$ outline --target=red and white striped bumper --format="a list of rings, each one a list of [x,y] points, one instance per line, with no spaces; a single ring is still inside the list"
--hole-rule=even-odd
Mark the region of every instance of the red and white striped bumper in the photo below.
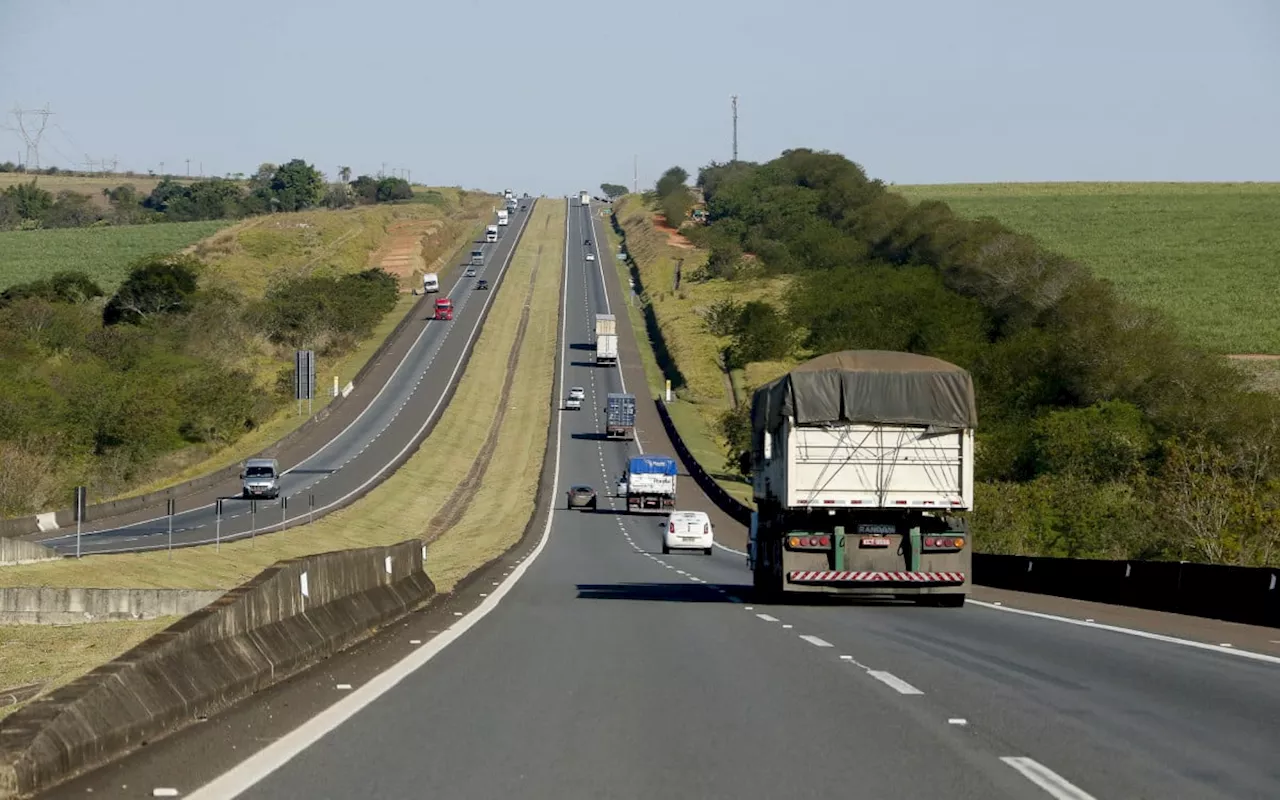
[[[900,583],[946,585],[962,584],[966,580],[963,572],[913,572],[909,571],[895,572],[865,571],[794,571],[787,574],[788,582],[803,584],[852,583]]]

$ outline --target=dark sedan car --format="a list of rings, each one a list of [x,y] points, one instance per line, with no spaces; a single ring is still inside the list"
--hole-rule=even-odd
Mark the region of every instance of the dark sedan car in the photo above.
[[[475,288],[478,290],[487,290],[489,287],[488,281],[484,279],[478,280]]]
[[[587,508],[593,510],[597,509],[597,496],[594,488],[588,485],[573,485],[568,491],[568,506],[570,509],[579,508]]]

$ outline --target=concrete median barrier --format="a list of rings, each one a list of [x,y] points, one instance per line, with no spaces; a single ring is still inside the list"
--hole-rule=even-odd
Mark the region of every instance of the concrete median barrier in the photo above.
[[[423,544],[415,538],[395,545],[307,556],[278,563],[111,662],[0,720],[0,800],[40,791],[178,729],[284,679],[370,635],[378,627],[399,618],[426,603],[436,591],[423,569]]]
[[[8,538],[0,538],[0,566],[10,566],[60,558],[54,550],[38,543]]]

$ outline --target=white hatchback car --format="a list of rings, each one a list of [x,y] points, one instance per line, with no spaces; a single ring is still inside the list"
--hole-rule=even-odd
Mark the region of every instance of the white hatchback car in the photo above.
[[[570,387],[569,396],[572,399],[581,400],[585,400],[585,389],[582,387]]]
[[[707,555],[711,555],[714,543],[714,536],[709,516],[703,511],[674,511],[669,516],[666,522],[658,523],[663,529],[663,539],[662,552],[667,555],[673,550],[693,549],[701,550]]]
[[[594,253],[588,252],[586,255],[586,261],[591,262],[595,260],[595,258]]]

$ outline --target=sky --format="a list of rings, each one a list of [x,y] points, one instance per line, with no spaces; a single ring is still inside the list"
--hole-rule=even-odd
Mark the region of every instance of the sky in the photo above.
[[[731,95],[739,95],[739,159],[764,162],[795,146],[838,151],[887,182],[1280,180],[1280,3],[1273,0],[1079,0],[1050,3],[1021,0],[789,0],[601,1],[537,0],[217,0],[97,2],[90,0],[0,0],[0,124],[14,128],[13,108],[53,110],[40,147],[41,165],[82,168],[86,159],[118,158],[118,168],[185,174],[250,173],[261,163],[303,158],[333,177],[342,164],[361,174],[405,169],[415,183],[562,195],[608,182],[651,186],[664,169],[677,164],[691,171],[732,157]],[[24,144],[15,131],[0,128],[0,161],[21,158]]]

